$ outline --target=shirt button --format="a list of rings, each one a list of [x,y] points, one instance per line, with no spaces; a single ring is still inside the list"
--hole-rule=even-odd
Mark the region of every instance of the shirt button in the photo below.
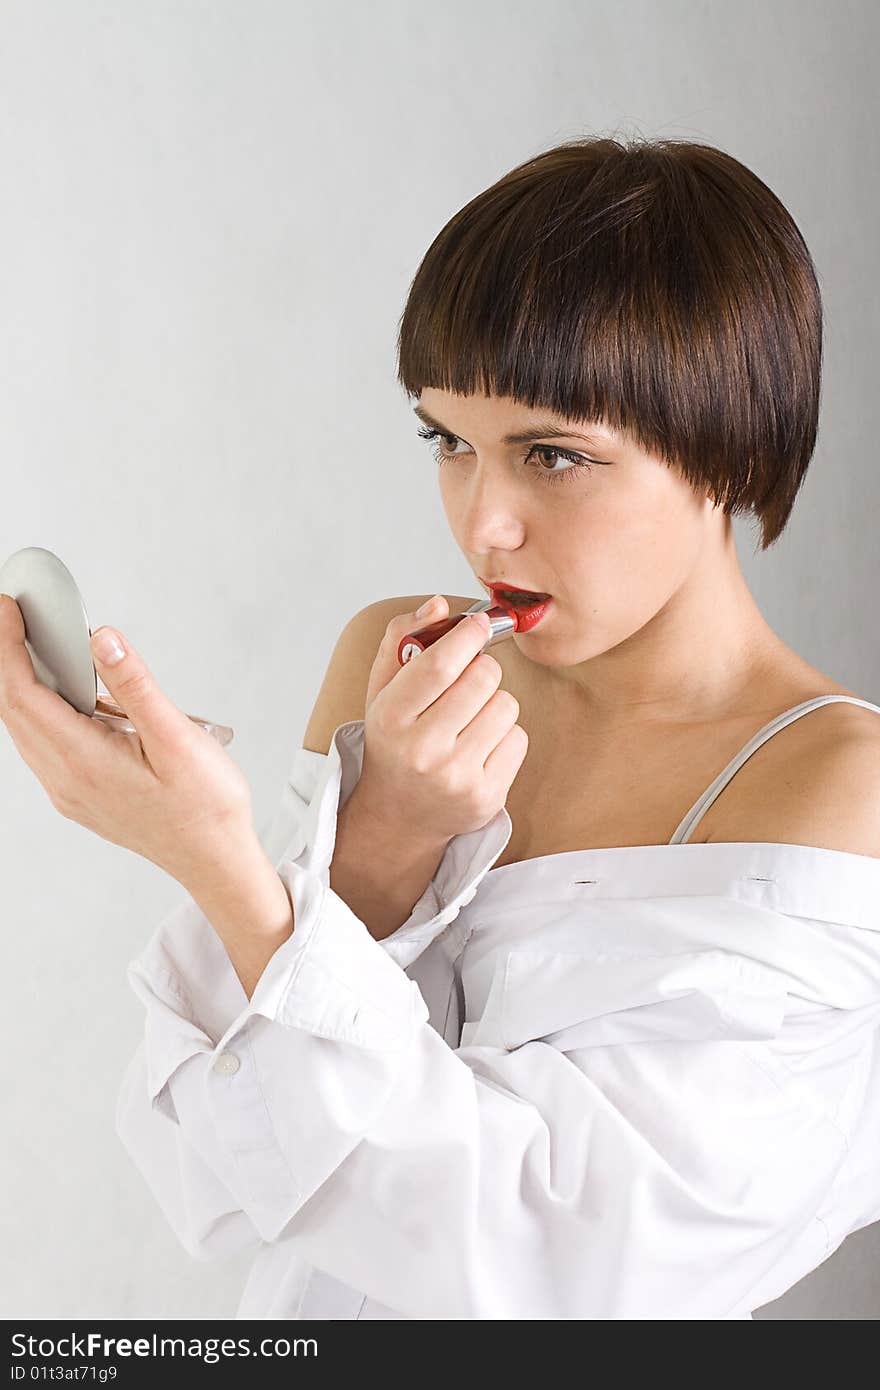
[[[215,1070],[224,1075],[230,1076],[235,1074],[238,1070],[240,1066],[240,1060],[236,1055],[230,1052],[224,1052],[219,1057],[215,1065]]]

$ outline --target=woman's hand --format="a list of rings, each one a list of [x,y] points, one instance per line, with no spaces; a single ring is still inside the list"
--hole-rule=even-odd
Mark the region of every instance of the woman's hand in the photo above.
[[[488,627],[469,615],[401,668],[397,656],[398,645],[405,634],[448,615],[448,601],[440,594],[433,609],[419,619],[414,612],[398,615],[389,622],[372,668],[365,702],[364,755],[361,776],[352,796],[378,823],[399,825],[408,836],[416,833],[430,843],[447,841],[456,835],[483,827],[502,807],[528,750],[528,734],[517,721],[520,707],[514,695],[498,687],[503,673],[499,661],[481,649],[489,639]]]
[[[255,838],[250,789],[243,772],[216,740],[179,710],[157,686],[141,657],[124,641],[125,655],[115,666],[99,660],[92,637],[96,668],[110,693],[139,732],[121,733],[75,710],[68,702],[37,680],[25,643],[25,628],[20,609],[12,597],[0,594],[0,715],[24,761],[32,768],[59,814],[153,862],[184,885],[207,880],[214,868]]]

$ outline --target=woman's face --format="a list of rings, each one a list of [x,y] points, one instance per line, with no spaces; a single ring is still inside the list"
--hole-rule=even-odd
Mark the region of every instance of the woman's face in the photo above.
[[[532,630],[512,638],[529,659],[547,666],[570,666],[616,647],[652,621],[685,582],[718,520],[710,497],[697,495],[689,483],[663,460],[639,449],[628,438],[600,424],[586,425],[523,406],[504,396],[461,395],[425,387],[416,408],[444,427],[431,446],[439,460],[439,486],[446,515],[454,537],[477,577],[551,594],[554,599],[542,621]],[[532,442],[506,442],[505,437],[538,425],[541,431]]]

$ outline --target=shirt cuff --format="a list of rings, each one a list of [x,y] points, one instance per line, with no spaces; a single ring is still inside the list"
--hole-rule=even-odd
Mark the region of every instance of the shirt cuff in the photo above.
[[[141,955],[129,963],[126,979],[146,1009],[146,1070],[151,1107],[177,1121],[167,1082],[180,1065],[200,1051],[220,1054],[254,1014],[329,1038],[344,1039],[368,1049],[398,1049],[412,1029],[414,1018],[429,1014],[418,985],[403,973],[471,902],[482,880],[511,837],[512,823],[504,807],[482,828],[451,838],[432,880],[398,930],[378,942],[329,884],[338,815],[359,780],[363,762],[364,719],[338,725],[313,795],[275,867],[292,901],[295,930],[269,960],[249,1002],[222,942],[189,895],[159,925]]]
[[[379,943],[402,969],[410,965],[474,897],[481,882],[510,839],[513,822],[503,806],[483,827],[451,838],[433,877],[403,924]],[[314,819],[309,821],[306,851],[295,861],[319,875],[324,886],[329,888],[329,872],[334,852],[338,815],[359,780],[363,766],[365,721],[361,719],[338,726],[332,739],[324,783],[309,809],[310,818],[314,806]]]

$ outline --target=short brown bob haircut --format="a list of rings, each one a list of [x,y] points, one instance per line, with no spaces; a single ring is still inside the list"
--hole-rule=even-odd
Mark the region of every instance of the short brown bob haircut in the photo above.
[[[676,140],[573,138],[520,164],[460,209],[433,240],[411,284],[398,332],[398,381],[414,397],[427,385],[461,394],[501,394],[577,421],[601,421],[665,461],[730,514],[751,511],[759,518],[765,551],[783,531],[816,444],[822,352],[822,305],[815,267],[795,221],[769,187],[734,157],[708,145]]]

